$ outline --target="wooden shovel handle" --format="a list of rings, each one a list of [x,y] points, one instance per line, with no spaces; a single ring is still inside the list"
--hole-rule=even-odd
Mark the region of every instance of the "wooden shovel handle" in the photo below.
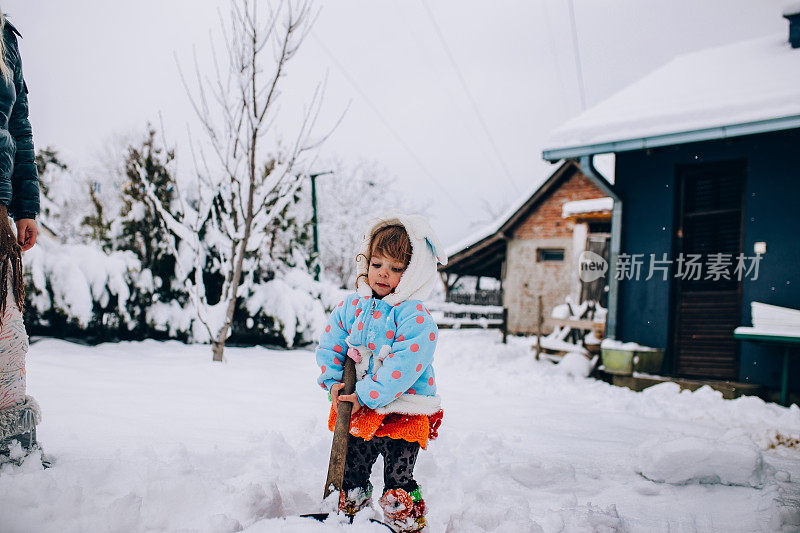
[[[333,436],[330,459],[323,499],[327,498],[329,494],[335,490],[341,491],[345,469],[345,462],[347,454],[350,423],[353,404],[345,401],[338,404],[336,423]],[[355,362],[344,354],[343,387],[339,392],[339,396],[353,393],[355,388]]]

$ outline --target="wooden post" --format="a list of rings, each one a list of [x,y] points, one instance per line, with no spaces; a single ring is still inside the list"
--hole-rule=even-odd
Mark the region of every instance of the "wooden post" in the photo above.
[[[333,436],[330,459],[323,499],[327,498],[335,489],[341,491],[345,469],[345,462],[347,454],[350,422],[353,404],[349,402],[339,402],[335,427]],[[344,385],[339,394],[344,395],[353,393],[355,386],[355,361],[343,354],[345,361],[343,372],[343,381]]]
[[[502,316],[502,343],[507,345],[508,323],[508,309],[505,307],[503,307]]]
[[[538,297],[537,324],[537,345],[536,360],[540,360],[541,348],[541,339],[543,323],[543,304],[542,297],[540,294]]]

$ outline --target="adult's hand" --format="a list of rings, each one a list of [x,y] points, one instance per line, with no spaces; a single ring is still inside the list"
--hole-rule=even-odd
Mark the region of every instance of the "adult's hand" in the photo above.
[[[36,242],[38,234],[38,228],[35,219],[20,219],[15,221],[17,232],[17,240],[21,247],[23,252],[32,248]]]

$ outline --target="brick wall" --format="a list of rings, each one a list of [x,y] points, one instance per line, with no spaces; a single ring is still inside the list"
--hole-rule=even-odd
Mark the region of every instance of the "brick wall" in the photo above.
[[[604,193],[587,178],[582,174],[575,174],[564,182],[543,201],[539,204],[533,213],[514,230],[513,238],[526,239],[559,238],[571,238],[573,222],[562,218],[562,207],[564,203],[572,201],[604,197]]]
[[[536,334],[538,312],[537,301],[540,294],[543,298],[544,316],[548,317],[553,307],[564,302],[568,294],[577,300],[580,288],[577,269],[577,259],[584,243],[576,243],[573,237],[575,222],[562,218],[562,205],[570,201],[604,197],[604,193],[582,174],[576,174],[565,181],[546,198],[538,206],[514,231],[508,243],[504,284],[504,304],[509,310],[509,332],[521,334]],[[537,248],[564,248],[564,262],[537,262]]]

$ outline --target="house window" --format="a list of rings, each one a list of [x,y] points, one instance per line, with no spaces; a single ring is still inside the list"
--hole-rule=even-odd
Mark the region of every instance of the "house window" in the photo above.
[[[611,234],[611,222],[588,222],[588,233],[592,234],[599,233],[606,233]]]
[[[564,256],[565,250],[562,248],[537,248],[537,262],[560,262],[564,260]]]

